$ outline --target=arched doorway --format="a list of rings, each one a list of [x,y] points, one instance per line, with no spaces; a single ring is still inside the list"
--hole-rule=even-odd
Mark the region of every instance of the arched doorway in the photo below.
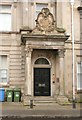
[[[50,65],[48,60],[44,58],[40,58],[35,61],[34,74],[34,96],[50,96],[51,92],[51,88],[50,75]]]

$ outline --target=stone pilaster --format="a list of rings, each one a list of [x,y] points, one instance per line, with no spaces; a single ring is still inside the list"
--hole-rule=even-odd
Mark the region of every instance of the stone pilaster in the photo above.
[[[31,72],[31,60],[32,48],[28,47],[26,49],[26,67],[25,65],[26,69],[26,75],[25,73],[26,77],[25,88],[25,95],[32,95],[32,85],[31,87],[32,83],[31,84],[32,80],[31,75],[32,77]]]
[[[31,76],[32,78],[31,72],[32,74],[31,68],[32,70],[31,64],[31,60],[32,48],[31,48],[28,46],[27,45],[25,50],[26,54],[26,58],[25,71],[25,75],[26,81],[25,82],[25,86],[24,91],[25,89],[24,94],[23,100],[24,104],[25,105],[29,105],[30,103],[29,102],[32,95],[32,80]]]
[[[60,87],[60,95],[64,95],[64,56],[65,50],[58,50],[59,60],[59,69],[60,67],[59,71],[59,75]]]
[[[64,60],[65,50],[63,48],[62,50],[58,50],[59,60],[59,79],[60,87],[60,91],[59,95],[57,99],[57,103],[58,102],[61,104],[67,103],[68,102],[68,98],[65,97],[64,90]]]

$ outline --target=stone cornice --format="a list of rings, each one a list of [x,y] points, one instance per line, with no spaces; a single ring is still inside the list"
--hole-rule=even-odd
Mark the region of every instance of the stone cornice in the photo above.
[[[59,41],[64,42],[69,38],[69,35],[34,35],[30,34],[32,35],[25,34],[24,33],[21,37],[22,42],[25,43],[26,41],[30,41],[30,40],[35,41],[39,40],[37,41],[55,41],[53,42],[57,41],[61,42]]]

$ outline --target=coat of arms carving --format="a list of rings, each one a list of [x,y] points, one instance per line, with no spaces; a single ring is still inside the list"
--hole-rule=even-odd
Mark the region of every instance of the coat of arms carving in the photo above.
[[[55,23],[53,15],[51,14],[48,8],[43,8],[39,14],[38,15],[36,22],[37,26],[39,30],[47,32],[46,31],[47,31],[50,32],[48,31],[53,31],[54,29],[54,21]]]
[[[39,14],[38,15],[36,21],[36,26],[32,32],[33,33],[39,33],[37,34],[41,33],[45,33],[43,34],[50,32],[48,33],[55,32],[55,33],[58,32],[64,33],[66,31],[64,29],[60,28],[58,28],[56,27],[54,18],[52,14],[49,10],[48,8],[43,8]]]

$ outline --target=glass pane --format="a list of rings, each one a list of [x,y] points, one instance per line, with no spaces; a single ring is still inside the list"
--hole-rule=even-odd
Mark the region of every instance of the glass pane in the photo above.
[[[1,78],[7,78],[7,70],[6,69],[2,69],[1,72]]]
[[[36,64],[49,64],[49,63],[46,59],[42,58],[40,58],[36,60],[35,63]]]
[[[43,4],[37,3],[36,6],[36,11],[41,11],[42,8],[46,8],[48,5],[47,4]]]
[[[80,64],[80,73],[82,73],[82,61]]]
[[[0,58],[0,69],[6,69],[7,67],[7,56],[5,55],[1,55]]]
[[[37,3],[36,6],[36,19],[38,15],[41,11],[42,9],[43,8],[47,8],[48,6],[48,4]]]
[[[0,12],[5,12],[10,11],[11,13],[11,6],[9,5],[0,5]]]
[[[7,78],[2,78],[2,83],[6,83],[7,82]]]
[[[38,15],[41,11],[42,9],[43,8],[47,8],[48,6],[48,4],[44,4],[40,3],[42,4],[38,3],[36,5],[36,19]]]
[[[0,72],[0,82],[4,83],[7,82],[7,70],[5,69],[1,69]]]
[[[7,82],[7,56],[5,55],[1,55],[0,58],[0,82]]]
[[[6,14],[0,14],[0,31],[10,31],[11,29],[11,14],[4,13]]]
[[[82,74],[78,74],[77,77],[77,87],[78,89],[82,89]]]
[[[0,82],[1,84],[2,80],[0,77]]]
[[[81,63],[78,63],[77,66],[77,73],[82,73],[82,67]]]

